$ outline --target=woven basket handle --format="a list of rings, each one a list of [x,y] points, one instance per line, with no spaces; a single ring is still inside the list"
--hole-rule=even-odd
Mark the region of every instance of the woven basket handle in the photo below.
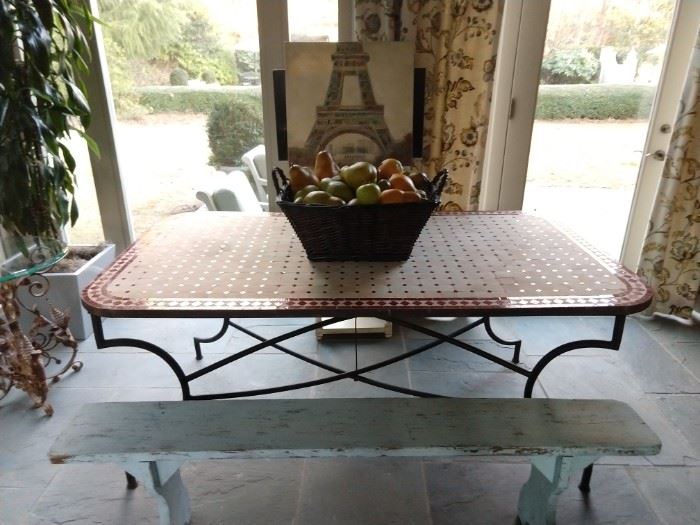
[[[281,193],[282,193],[288,183],[288,179],[284,173],[279,167],[275,167],[272,171],[272,178],[275,189],[277,195],[281,197]]]
[[[448,179],[448,169],[442,169],[435,176],[432,181],[434,188],[435,195],[439,198],[441,194]]]

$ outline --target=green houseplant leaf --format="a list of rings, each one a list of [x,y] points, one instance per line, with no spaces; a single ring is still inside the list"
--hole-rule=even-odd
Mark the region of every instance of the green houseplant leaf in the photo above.
[[[82,28],[92,28],[93,21],[87,0],[0,0],[0,226],[8,233],[18,239],[32,239],[35,244],[62,237],[62,229],[68,222],[74,223],[78,216],[74,195],[76,164],[67,144],[70,132],[88,124],[90,112],[81,75],[87,72],[89,57],[88,43]],[[26,245],[18,242],[21,249],[26,252]]]

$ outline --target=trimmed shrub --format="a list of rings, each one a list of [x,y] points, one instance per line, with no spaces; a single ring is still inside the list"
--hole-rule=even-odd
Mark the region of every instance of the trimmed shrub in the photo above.
[[[213,71],[209,70],[204,70],[201,76],[202,80],[208,84],[213,84],[217,82],[217,78],[215,73]]]
[[[596,77],[599,71],[600,66],[599,61],[591,52],[585,49],[563,49],[561,50],[552,50],[542,62],[541,79],[545,84],[587,84],[592,82]]]
[[[563,119],[643,119],[649,117],[655,89],[653,86],[635,85],[616,85],[593,84],[589,85],[540,85],[535,118],[552,120]]]
[[[170,74],[169,80],[172,86],[186,86],[188,82],[189,78],[188,74],[185,70],[180,68],[175,68]]]
[[[209,163],[219,166],[237,166],[241,164],[241,157],[246,151],[263,142],[263,128],[262,107],[256,100],[246,97],[239,97],[214,105],[207,122],[207,133],[212,154]]]
[[[225,102],[234,98],[242,96],[257,100],[257,104],[262,105],[260,87],[214,86],[201,87],[171,86],[138,88],[135,90],[140,104],[149,108],[152,113],[165,113],[169,112],[188,113],[209,113],[215,104]]]

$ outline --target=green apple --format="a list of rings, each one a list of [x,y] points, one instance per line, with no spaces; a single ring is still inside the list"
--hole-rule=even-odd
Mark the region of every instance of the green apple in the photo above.
[[[340,175],[343,181],[354,190],[365,184],[374,183],[377,179],[377,170],[375,166],[367,162],[356,162],[356,163],[341,170]]]
[[[344,205],[344,201],[337,197],[331,195],[323,191],[314,191],[307,194],[303,199],[304,204],[315,204],[333,206],[340,206]]]
[[[365,184],[356,189],[356,197],[359,205],[370,205],[378,203],[382,191],[378,185],[373,183]]]
[[[334,180],[331,178],[326,178],[321,180],[319,185],[319,189],[323,191],[327,191],[329,184]]]
[[[308,185],[296,192],[294,196],[295,199],[299,197],[303,198],[304,197],[309,193],[313,191],[319,191],[319,187],[318,187],[314,185]]]
[[[339,181],[334,181],[330,180],[325,191],[331,195],[335,196],[342,199],[346,202],[351,200],[355,197],[353,189],[343,182]]]

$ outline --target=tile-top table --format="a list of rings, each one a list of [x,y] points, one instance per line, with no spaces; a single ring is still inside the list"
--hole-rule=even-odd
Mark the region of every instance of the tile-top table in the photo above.
[[[619,348],[626,315],[643,310],[651,301],[651,292],[635,274],[541,218],[517,212],[437,213],[427,222],[407,262],[310,262],[285,215],[210,212],[176,215],[154,228],[123,254],[83,292],[83,302],[92,315],[98,347],[129,345],[150,350],[165,360],[179,378],[185,399],[236,397],[289,390],[350,377],[396,391],[418,395],[430,394],[367,379],[362,374],[448,342],[481,356],[527,377],[524,395],[529,398],[538,375],[555,356],[581,347]],[[421,332],[437,340],[393,359],[347,372],[284,348],[278,343],[307,331],[355,316],[378,317]],[[201,357],[199,344],[220,338],[229,326],[242,330],[261,342],[187,375],[168,352],[150,343],[132,339],[104,339],[101,317],[214,317],[224,319],[221,331],[212,338],[197,340],[197,356]],[[249,354],[270,346],[335,373],[331,378],[252,391],[192,396],[189,389],[189,382]],[[492,332],[490,316],[569,315],[615,316],[612,339],[573,341],[547,352],[531,370],[519,362],[520,341],[505,341]],[[331,318],[268,340],[232,322],[233,317],[304,317],[327,316]],[[495,341],[515,348],[510,360],[489,353],[456,338],[477,325],[483,325]],[[422,316],[482,317],[457,331],[444,335],[418,324]]]

